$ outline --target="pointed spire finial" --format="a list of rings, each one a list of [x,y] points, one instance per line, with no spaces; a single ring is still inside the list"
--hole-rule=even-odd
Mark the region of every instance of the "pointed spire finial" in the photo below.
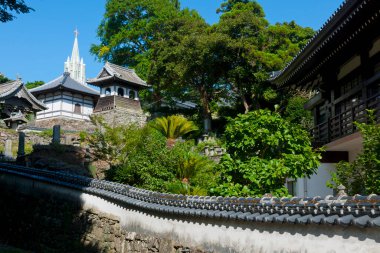
[[[77,27],[74,31],[75,37],[78,37],[79,33]]]
[[[75,28],[74,32],[75,36],[74,41],[71,57],[72,58],[68,57],[67,60],[64,64],[64,71],[67,72],[71,73],[71,77],[79,82],[84,84],[86,79],[85,76],[85,64],[83,63],[83,59],[80,58],[79,52],[78,39],[78,35],[79,33],[77,28]]]

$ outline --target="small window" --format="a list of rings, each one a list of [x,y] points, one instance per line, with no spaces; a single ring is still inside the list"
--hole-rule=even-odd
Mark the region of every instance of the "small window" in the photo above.
[[[81,114],[81,105],[77,103],[76,105],[75,103],[74,112],[74,113]]]
[[[110,88],[106,88],[105,90],[105,94],[108,95],[112,94],[111,93],[111,89]]]
[[[294,196],[296,195],[295,188],[295,184],[296,182],[292,180],[293,181],[288,181],[286,182],[286,186],[288,190],[288,194]]]
[[[131,99],[135,99],[136,95],[135,97],[135,91],[134,90],[130,90],[129,94],[129,98]]]
[[[118,88],[118,96],[124,96],[124,89],[122,88]]]

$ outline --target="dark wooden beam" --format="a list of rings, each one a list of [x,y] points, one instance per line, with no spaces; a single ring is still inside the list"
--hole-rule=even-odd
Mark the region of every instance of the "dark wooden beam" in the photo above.
[[[323,163],[337,163],[341,161],[349,161],[349,153],[346,151],[327,151],[322,153],[322,158],[320,162]]]

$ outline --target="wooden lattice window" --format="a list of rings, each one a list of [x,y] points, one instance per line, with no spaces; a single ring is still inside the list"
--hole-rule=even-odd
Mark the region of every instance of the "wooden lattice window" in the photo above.
[[[74,113],[81,114],[81,105],[77,103],[76,102],[74,109]]]

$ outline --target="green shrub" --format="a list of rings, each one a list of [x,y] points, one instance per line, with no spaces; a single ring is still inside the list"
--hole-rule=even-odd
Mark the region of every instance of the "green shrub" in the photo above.
[[[277,113],[270,112],[269,110],[257,110],[237,117],[229,122],[224,135],[228,154],[224,155],[221,160],[219,167],[221,174],[221,179],[218,186],[213,189],[214,194],[226,195],[245,196],[254,195],[259,196],[267,193],[271,193],[280,196],[287,195],[287,191],[284,185],[286,178],[297,178],[309,176],[315,172],[319,164],[320,153],[313,151],[308,133],[303,128],[284,119]]]
[[[360,194],[367,195],[373,193],[380,194],[380,125],[377,124],[373,115],[373,111],[369,111],[369,123],[354,123],[362,135],[363,139],[363,150],[352,163],[346,162],[343,161],[337,164],[336,172],[332,173],[332,181],[327,183],[328,187],[336,189],[341,184],[345,186],[349,195]]]
[[[88,138],[90,146],[98,158],[106,160],[111,164],[111,168],[107,173],[108,179],[146,189],[164,192],[182,193],[184,191],[182,186],[187,187],[186,193],[190,194],[194,192],[201,193],[207,193],[210,187],[210,183],[215,177],[214,166],[214,162],[200,155],[193,151],[194,141],[176,142],[174,146],[167,147],[166,138],[159,132],[149,126],[143,128],[139,128],[133,125],[111,128],[100,119],[94,120],[98,126],[98,130]]]

